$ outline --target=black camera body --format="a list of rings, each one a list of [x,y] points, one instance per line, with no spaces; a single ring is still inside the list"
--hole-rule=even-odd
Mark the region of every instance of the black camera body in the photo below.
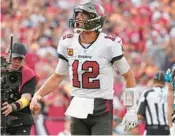
[[[8,63],[5,57],[1,57],[0,60],[1,58],[1,77],[0,81],[1,89],[1,100],[2,102],[6,101],[9,102],[11,101],[9,100],[14,98],[13,93],[13,91],[12,90],[20,86],[22,78],[22,76],[21,71],[17,70],[18,71],[14,71],[8,70],[8,65],[9,67],[10,63]]]
[[[15,71],[11,70],[9,70],[8,66],[9,68],[10,63],[8,62],[7,61],[5,57],[0,57],[1,63],[1,76],[0,80],[1,90],[1,104],[5,102],[11,103],[18,99],[19,97],[17,92],[19,90],[17,90],[21,83],[22,77],[21,71],[19,70]],[[2,110],[1,113],[1,132],[2,134],[6,134],[6,127],[7,129],[9,122],[8,124],[9,120],[7,116],[7,118],[2,114]],[[14,91],[15,89],[16,91]]]

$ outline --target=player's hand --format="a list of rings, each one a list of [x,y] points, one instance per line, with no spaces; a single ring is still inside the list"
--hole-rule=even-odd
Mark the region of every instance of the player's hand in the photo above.
[[[41,109],[41,107],[39,103],[41,101],[42,97],[40,95],[36,94],[35,94],[31,101],[30,106],[30,110],[35,113],[39,113]]]
[[[129,131],[130,129],[135,128],[138,124],[138,118],[135,110],[131,110],[127,111],[127,112],[124,117],[122,123],[123,126],[124,124],[125,130]]]
[[[6,116],[10,114],[13,110],[12,106],[7,102],[5,102],[2,104],[2,108],[1,111],[2,109],[2,114],[4,114]]]

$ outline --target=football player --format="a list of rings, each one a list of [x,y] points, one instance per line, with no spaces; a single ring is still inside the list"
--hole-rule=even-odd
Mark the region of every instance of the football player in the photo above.
[[[137,125],[137,117],[135,108],[136,104],[134,89],[136,85],[134,75],[124,55],[121,38],[112,36],[101,32],[105,21],[105,13],[104,8],[100,5],[91,1],[82,3],[75,8],[73,18],[69,22],[70,27],[74,28],[74,33],[67,34],[62,36],[59,42],[57,51],[59,55],[59,62],[54,72],[43,85],[35,94],[33,98],[30,106],[33,111],[35,111],[39,109],[37,102],[43,97],[53,91],[60,83],[69,72],[69,76],[71,84],[71,91],[72,99],[70,104],[65,114],[71,117],[71,135],[112,135],[112,129],[113,107],[112,98],[113,100],[113,83],[114,69],[117,68],[119,72],[124,78],[126,82],[126,87],[124,95],[124,104],[128,107],[128,111],[125,116],[123,122],[126,126],[127,130]]]
[[[166,82],[171,83],[167,86],[169,87],[168,102],[168,118],[170,129],[170,131],[171,135],[175,135],[175,63],[173,66],[166,71],[165,80]]]

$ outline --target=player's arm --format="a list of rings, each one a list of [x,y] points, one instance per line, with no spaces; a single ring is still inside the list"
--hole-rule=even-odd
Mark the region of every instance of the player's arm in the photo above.
[[[58,55],[59,59],[59,61],[56,68],[54,72],[46,81],[41,87],[35,94],[34,96],[39,95],[37,96],[43,97],[48,94],[55,90],[57,87],[61,82],[64,78],[65,74],[66,76],[68,72],[68,64],[67,53],[67,49],[66,45],[69,44],[68,40],[67,40],[68,38],[63,35],[60,39],[57,50]]]
[[[124,78],[126,83],[126,88],[132,88],[136,86],[136,83],[134,75],[132,70],[125,57],[124,56],[124,50],[122,45],[122,41],[121,38],[117,37],[116,37],[115,41],[113,43],[114,45],[112,46],[111,53],[112,56],[111,61],[115,70],[116,68],[118,72],[122,75],[123,75]]]
[[[173,89],[171,84],[169,82],[168,84],[168,124],[171,129],[172,125],[172,120],[173,106],[173,100],[174,102],[173,93]]]
[[[67,74],[68,72],[68,61],[66,51],[67,49],[65,45],[67,45],[68,44],[66,40],[62,37],[59,42],[57,50],[59,57],[59,61],[56,68],[54,72],[46,81],[35,94],[33,98],[32,99],[30,106],[30,109],[34,111],[38,111],[39,109],[38,101],[40,101],[42,97],[43,97],[48,94],[54,91],[62,81]]]
[[[35,94],[34,96],[37,95],[41,97],[43,97],[48,94],[55,90],[59,85],[67,74],[68,72],[68,65],[67,61],[63,60],[64,59],[59,59],[59,63],[58,63],[56,68],[54,72],[46,81],[41,87]]]
[[[135,77],[133,72],[129,64],[128,63],[128,62],[124,56],[124,51],[122,45],[122,40],[118,37],[117,37],[114,42],[115,45],[112,46],[112,52],[111,50],[112,57],[111,61],[113,64],[114,69],[116,69],[124,78],[126,84],[125,85],[124,95],[125,93],[126,95],[123,96],[127,96],[131,94],[131,93],[129,92],[133,92],[132,95],[133,95],[132,99],[133,98],[132,102],[133,106],[135,106],[136,100],[135,95],[134,88],[136,85]],[[127,101],[124,101],[125,106],[130,107],[131,107],[131,105],[132,104],[127,105],[125,102]]]
[[[67,74],[68,70],[68,64],[65,60],[61,59],[60,59],[58,64],[55,70],[55,71],[46,81],[41,87],[35,94],[33,98],[32,99],[30,106],[30,109],[34,111],[38,111],[39,109],[38,100],[39,102],[42,98],[43,97],[48,94],[54,91],[58,86]]]
[[[132,88],[136,86],[136,83],[134,74],[131,68],[127,71],[127,72],[123,74],[123,76],[125,80],[126,84],[126,88]]]
[[[122,41],[121,39],[117,37],[114,43],[116,44],[113,46],[112,47],[112,60],[114,68],[115,69],[124,77],[125,81],[125,87],[123,95],[123,103],[127,108],[127,112],[123,120],[123,124],[125,125],[125,129],[130,129],[134,127],[138,124],[138,120],[136,112],[137,103],[136,102],[136,94],[135,89],[136,83],[135,78],[133,72],[128,63],[128,62],[124,56],[124,51],[122,45]]]
[[[131,68],[130,67],[125,57],[122,57],[121,59],[115,62],[114,63],[114,67],[117,67],[118,70],[121,75],[123,75],[124,79],[125,79],[126,87],[124,90],[123,97],[123,103],[127,108],[127,113],[126,113],[122,123],[125,127],[125,129],[129,130],[133,128],[138,124],[138,120],[136,112],[137,103],[136,102],[136,94],[135,89],[136,83],[134,75]]]
[[[131,69],[129,64],[128,63],[128,62],[124,56],[124,51],[122,46],[122,42],[121,38],[117,37],[116,38],[114,42],[113,42],[110,55],[111,55],[111,61],[113,65],[114,69],[116,69],[122,76],[123,74],[124,80],[125,78],[126,87],[125,92],[131,92],[127,90],[133,90],[131,91],[135,90],[133,89],[136,85],[136,83],[134,75],[132,69]],[[135,99],[135,98],[136,97],[132,98]],[[126,106],[128,106],[127,104]]]
[[[57,74],[55,71],[46,81],[41,87],[35,94],[34,96],[39,95],[41,97],[43,97],[48,94],[55,90],[60,83],[64,78],[64,75]]]
[[[125,78],[126,88],[124,90],[123,98],[123,102],[125,106],[127,106],[128,109],[131,109],[133,106],[135,109],[136,105],[136,95],[134,87],[136,86],[136,83],[134,75],[132,69],[131,70],[130,66],[125,58],[126,57],[123,57],[119,60],[115,61],[113,65],[115,69],[116,67],[117,69],[122,76],[123,74],[124,80]],[[128,102],[128,98],[130,99]]]

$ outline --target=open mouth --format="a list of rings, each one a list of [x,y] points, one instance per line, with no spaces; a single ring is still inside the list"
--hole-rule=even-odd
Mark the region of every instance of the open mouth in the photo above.
[[[84,27],[84,26],[86,22],[83,20],[75,20],[75,26],[76,28],[80,28]]]
[[[75,27],[80,28],[80,23],[76,22],[75,25]]]

